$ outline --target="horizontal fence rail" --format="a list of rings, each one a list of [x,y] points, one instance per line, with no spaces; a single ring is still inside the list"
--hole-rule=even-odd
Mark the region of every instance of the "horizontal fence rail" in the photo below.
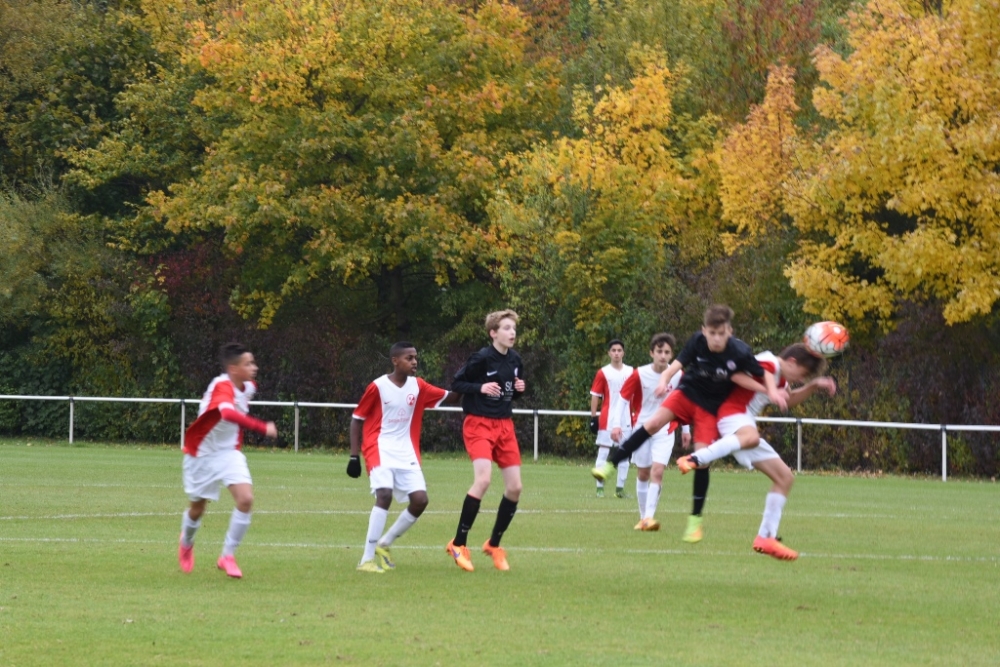
[[[1000,425],[925,424],[898,422],[884,422],[787,417],[757,417],[760,422],[796,424],[796,470],[802,472],[803,425],[813,425],[870,428],[887,428],[908,430],[941,431],[941,481],[947,481],[948,444],[947,439],[948,432],[1000,432]],[[0,395],[0,400],[15,400],[60,401],[69,403],[69,444],[74,442],[74,406],[76,402],[93,402],[171,404],[180,405],[180,446],[184,445],[184,434],[187,425],[186,405],[198,405],[201,399],[68,396]],[[251,401],[252,405],[294,408],[294,451],[299,451],[300,408],[341,409],[353,409],[357,407],[357,403],[344,403],[269,401]],[[591,413],[586,411],[536,409],[513,409],[514,415],[533,417],[533,459],[537,462],[539,455],[539,416],[580,417],[590,418]],[[439,407],[432,410],[439,412],[462,412],[460,407]]]

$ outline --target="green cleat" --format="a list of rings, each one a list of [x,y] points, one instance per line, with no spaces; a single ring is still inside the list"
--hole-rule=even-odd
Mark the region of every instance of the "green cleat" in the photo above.
[[[602,482],[606,481],[611,477],[617,473],[616,466],[609,462],[608,462],[600,466],[594,467],[591,472],[593,477]]]
[[[358,565],[356,569],[360,572],[381,574],[385,571],[373,560],[369,560],[363,562]]]
[[[615,494],[616,498],[623,499],[626,497],[625,492],[623,487],[617,487],[616,490]]]
[[[599,499],[604,497],[604,488],[602,487],[598,487],[596,491],[596,495]]]
[[[384,570],[391,570],[395,568],[395,564],[392,559],[388,548],[380,546],[376,546],[375,553],[375,559],[379,566]]]
[[[684,534],[682,540],[688,543],[695,543],[699,542],[703,539],[702,520],[701,516],[690,515],[688,518],[688,524]]]

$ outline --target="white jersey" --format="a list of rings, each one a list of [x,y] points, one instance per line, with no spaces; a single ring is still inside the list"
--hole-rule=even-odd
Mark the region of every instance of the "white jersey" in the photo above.
[[[623,401],[630,404],[640,406],[638,414],[634,422],[630,420],[624,422],[620,425],[633,425],[637,423],[643,423],[651,417],[665,400],[666,396],[656,397],[655,392],[660,380],[662,373],[654,370],[653,364],[648,364],[635,370],[623,385],[622,392]],[[671,379],[668,385],[667,395],[676,388],[680,383],[683,372],[677,372]]]
[[[757,392],[753,393],[749,390],[738,387],[733,390],[733,395],[742,397],[747,400],[746,413],[755,417],[759,416],[764,409],[770,402],[766,392]],[[778,388],[784,387],[786,383],[781,374],[781,365],[778,357],[769,351],[755,355],[763,369],[773,374]]]
[[[200,402],[198,417],[185,434],[184,452],[194,456],[202,456],[224,450],[239,449],[242,443],[242,431],[239,425],[221,418],[222,410],[233,409],[245,415],[249,413],[249,403],[256,391],[256,384],[251,381],[245,382],[243,390],[238,389],[225,372],[211,381]]]
[[[591,389],[591,395],[602,399],[601,409],[598,418],[599,429],[597,443],[611,445],[610,430],[616,426],[621,427],[630,424],[630,406],[628,401],[622,399],[621,390],[624,383],[634,372],[633,367],[623,364],[621,369],[615,369],[613,365],[609,364],[600,369],[595,376]]]
[[[420,434],[424,409],[438,407],[449,393],[416,377],[408,377],[402,388],[396,386],[387,374],[370,383],[352,417],[364,421],[362,449],[368,471],[380,466],[392,468],[418,468],[420,461]]]

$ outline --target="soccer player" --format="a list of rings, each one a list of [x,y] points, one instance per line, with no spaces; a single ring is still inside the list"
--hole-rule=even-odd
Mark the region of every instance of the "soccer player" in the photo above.
[[[710,446],[677,460],[678,469],[683,474],[731,454],[744,468],[761,470],[773,483],[766,497],[763,518],[752,546],[754,550],[781,560],[796,560],[798,553],[779,542],[778,530],[783,510],[795,478],[790,469],[768,443],[757,434],[756,418],[770,402],[767,391],[754,391],[737,386],[719,409],[718,429],[722,437]],[[793,407],[818,391],[825,391],[832,397],[836,392],[836,383],[831,377],[820,376],[826,365],[825,360],[810,353],[804,344],[798,343],[786,348],[777,356],[770,352],[759,353],[756,357],[765,373],[773,374],[778,389],[784,389],[793,384],[801,384],[788,393],[787,406]]]
[[[520,469],[521,459],[512,419],[512,400],[518,399],[526,389],[521,358],[514,348],[518,315],[510,309],[490,313],[486,316],[485,327],[492,344],[474,353],[455,376],[451,390],[463,394],[462,403],[464,413],[463,432],[465,446],[473,465],[474,480],[464,501],[455,537],[446,545],[446,550],[460,568],[470,572],[474,570],[467,544],[468,534],[479,512],[481,500],[489,488],[493,461],[500,468],[504,484],[504,490],[491,536],[483,545],[483,552],[490,556],[496,569],[503,571],[509,570],[509,564],[500,542],[516,511],[522,487]]]
[[[623,443],[618,451],[612,453],[604,467],[595,467],[591,473],[598,479],[609,477],[621,459],[630,455],[655,433],[672,421],[690,425],[696,450],[707,446],[718,438],[716,413],[737,381],[754,388],[758,386],[751,376],[762,376],[763,372],[750,347],[742,341],[733,337],[731,324],[733,312],[727,305],[713,305],[705,311],[701,330],[690,338],[681,352],[662,374],[655,392],[657,396],[666,396],[669,380],[683,368],[684,373],[677,391],[671,392],[652,416]],[[682,540],[692,543],[702,540],[702,512],[709,484],[708,468],[698,468],[694,477],[692,511]],[[775,404],[785,410],[785,400],[776,387],[768,386],[768,395]]]
[[[420,434],[424,410],[442,405],[450,393],[415,377],[419,358],[415,348],[410,342],[397,342],[389,350],[393,372],[380,377],[369,384],[353,414],[350,431],[351,452],[346,474],[355,479],[361,476],[359,452],[363,454],[375,503],[370,515],[366,542],[358,571],[380,574],[395,567],[389,547],[412,526],[426,509],[428,502],[425,480],[420,465]],[[393,496],[399,503],[409,499],[409,504],[387,532],[383,534]]]
[[[233,556],[250,525],[253,500],[252,481],[245,456],[241,451],[243,428],[274,438],[278,437],[274,422],[264,422],[249,416],[249,402],[256,391],[255,379],[258,369],[252,354],[240,343],[228,343],[221,348],[220,359],[224,372],[210,383],[200,403],[198,417],[185,432],[183,466],[183,484],[191,505],[183,515],[178,554],[180,569],[186,573],[192,572],[194,564],[194,539],[208,500],[218,501],[220,485],[226,485],[235,502],[222,551],[216,565],[230,577],[241,578],[242,573]]]
[[[624,353],[624,345],[621,340],[616,339],[609,341],[607,354],[611,362],[597,371],[591,387],[591,412],[590,429],[592,433],[596,434],[597,456],[595,465],[602,466],[607,459],[611,447],[631,434],[632,422],[629,403],[622,399],[620,391],[623,384],[633,371],[632,367],[623,363]],[[615,496],[624,499],[624,486],[627,479],[629,464],[628,460],[623,460],[618,466],[618,473]],[[596,486],[597,497],[604,497],[604,482],[597,479]],[[612,434],[610,424],[613,422],[619,425],[617,438]]]
[[[669,462],[675,440],[674,433],[675,423],[671,423],[670,427],[655,434],[632,454],[632,461],[638,467],[636,487],[639,506],[640,520],[634,529],[644,531],[657,531],[661,525],[654,518],[659,498],[664,468]],[[621,393],[623,399],[642,407],[635,421],[643,421],[651,416],[663,401],[654,394],[661,375],[671,361],[676,343],[674,336],[668,333],[657,333],[650,339],[650,356],[654,362],[636,369],[623,385]],[[676,389],[683,374],[675,374],[670,381],[670,390]],[[690,428],[685,424],[682,437],[685,447],[689,446]],[[618,430],[617,424],[612,424],[612,437]]]

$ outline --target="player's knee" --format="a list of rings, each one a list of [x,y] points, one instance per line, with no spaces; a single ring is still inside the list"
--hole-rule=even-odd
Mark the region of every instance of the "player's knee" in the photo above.
[[[388,509],[392,500],[392,490],[387,488],[378,488],[375,493],[376,505],[381,508]]]
[[[250,513],[252,509],[253,503],[253,497],[252,493],[241,496],[235,503],[237,508],[240,511],[244,513]]]
[[[649,481],[650,477],[650,469],[646,468],[638,468],[637,471],[637,479],[640,481],[645,482]]]
[[[760,442],[759,432],[755,429],[750,429],[752,430],[745,431],[738,434],[740,445],[742,449],[750,449],[758,446]]]
[[[414,516],[420,516],[425,510],[429,502],[426,492],[419,491],[409,494],[410,502],[407,510]]]
[[[505,488],[504,495],[510,500],[514,502],[518,501],[523,487],[521,482],[519,481],[506,483]]]

